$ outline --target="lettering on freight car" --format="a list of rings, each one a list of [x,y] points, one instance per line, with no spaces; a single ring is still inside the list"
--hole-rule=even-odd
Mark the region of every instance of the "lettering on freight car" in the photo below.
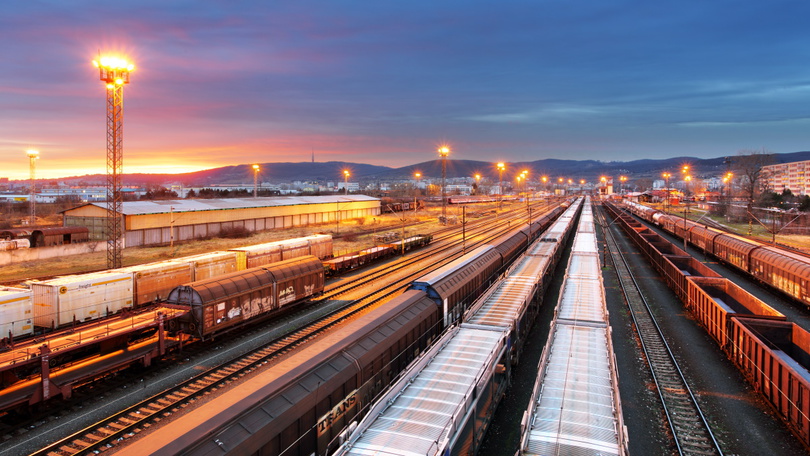
[[[280,305],[287,304],[287,303],[295,301],[296,295],[294,286],[291,285],[279,290],[279,296],[278,300]]]
[[[319,419],[317,425],[317,431],[318,437],[329,431],[333,423],[343,417],[348,411],[353,410],[357,402],[357,390],[354,390],[328,413]]]

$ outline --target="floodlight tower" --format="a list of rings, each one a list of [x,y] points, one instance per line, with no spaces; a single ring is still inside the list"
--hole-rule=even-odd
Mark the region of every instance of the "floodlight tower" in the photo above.
[[[36,150],[27,150],[26,153],[29,159],[30,177],[30,190],[29,199],[30,217],[29,226],[35,226],[36,222],[35,179],[35,167],[36,161],[39,157],[39,152]]]
[[[130,72],[134,70],[134,65],[126,60],[118,57],[102,57],[92,62],[100,71],[100,80],[106,84],[107,162],[107,268],[120,268],[122,264],[123,234],[121,217],[123,202],[122,188],[123,136],[123,86],[129,83]]]

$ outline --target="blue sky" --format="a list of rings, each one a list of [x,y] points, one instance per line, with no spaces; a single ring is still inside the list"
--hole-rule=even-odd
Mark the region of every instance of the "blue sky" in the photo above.
[[[743,149],[765,149],[779,153],[809,150],[810,114],[810,3],[805,1],[736,2],[726,1],[478,1],[404,2],[316,1],[234,2],[201,0],[117,2],[77,1],[33,1],[4,3],[0,17],[0,151],[9,164],[4,176],[16,179],[28,177],[27,148],[41,150],[38,172],[41,177],[104,172],[105,160],[104,89],[90,61],[100,52],[124,53],[137,65],[125,93],[124,172],[177,172],[254,162],[308,161],[313,150],[318,161],[346,161],[399,167],[435,158],[438,144],[448,143],[457,159],[520,161],[554,158],[620,160],[682,156],[713,157],[732,155]]]

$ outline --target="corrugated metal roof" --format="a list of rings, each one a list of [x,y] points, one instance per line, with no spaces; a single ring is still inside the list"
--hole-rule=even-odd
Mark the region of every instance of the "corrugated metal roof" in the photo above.
[[[364,202],[378,201],[380,199],[364,195],[353,195],[343,196],[332,195],[328,196],[267,197],[251,198],[201,199],[158,200],[150,201],[123,201],[122,213],[126,215],[141,215],[167,213],[172,212],[176,213],[202,211],[258,208],[318,204]],[[87,204],[107,210],[107,202],[95,202]]]
[[[598,277],[600,273],[599,259],[598,254],[581,253],[571,255],[566,273],[571,277],[592,278]]]
[[[342,455],[414,455],[427,456],[441,454],[456,431],[455,427],[475,404],[475,387],[482,379],[492,375],[492,369],[503,348],[505,332],[461,326],[418,373],[408,371],[404,378],[394,386],[391,398],[387,395],[380,400],[387,407],[378,414],[373,409],[351,437],[350,444],[342,449]]]
[[[487,295],[480,307],[476,304],[472,307],[477,309],[474,314],[466,321],[472,324],[477,324],[504,327],[511,331],[527,303],[537,282],[537,278],[524,276],[511,276],[500,281],[494,290]]]
[[[527,438],[521,452],[525,455],[572,454],[581,455],[603,455],[619,453],[610,366],[608,359],[607,339],[608,335],[606,328],[584,327],[558,324],[552,335],[554,350],[550,351],[549,359],[542,372],[542,390],[535,404]]]
[[[580,232],[578,231],[575,237],[572,248],[572,253],[598,253],[596,238],[594,233]]]

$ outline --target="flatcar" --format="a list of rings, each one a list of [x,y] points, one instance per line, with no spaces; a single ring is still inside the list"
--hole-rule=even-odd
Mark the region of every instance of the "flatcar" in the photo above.
[[[806,256],[774,247],[740,236],[729,233],[647,207],[640,204],[627,201],[624,205],[635,215],[660,226],[667,231],[689,242],[708,253],[733,266],[751,275],[758,280],[786,294],[805,305],[810,306],[810,259]]]
[[[201,339],[206,339],[242,324],[247,321],[264,317],[281,309],[322,293],[324,288],[324,270],[320,260],[313,256],[306,256],[194,282],[174,288],[167,296],[166,303],[174,306],[191,307],[187,319],[181,320],[181,329],[188,334],[193,334]]]

